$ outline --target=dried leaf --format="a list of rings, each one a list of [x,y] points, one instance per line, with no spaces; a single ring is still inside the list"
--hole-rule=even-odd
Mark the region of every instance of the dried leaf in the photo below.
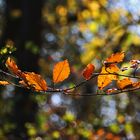
[[[83,75],[86,80],[90,79],[91,76],[95,68],[93,64],[88,64],[84,70],[83,71]]]
[[[118,80],[117,75],[114,75],[110,73],[115,73],[119,71],[119,68],[114,64],[112,64],[108,67],[103,66],[100,74],[102,74],[98,76],[98,82],[97,80],[98,84],[98,88],[101,89],[101,90],[112,82],[112,80],[117,80],[117,78]]]
[[[23,79],[23,80],[19,82],[21,84],[26,87],[27,85],[27,87],[35,90],[36,91],[46,91],[47,89],[47,84],[45,80],[38,74],[36,74],[33,72],[24,72],[23,75],[24,75],[22,79]]]
[[[4,85],[9,85],[10,83],[6,81],[0,81],[0,85],[6,86]]]
[[[56,83],[60,82],[66,79],[66,77],[67,79],[70,73],[70,69],[69,64],[67,60],[63,60],[65,61],[58,62],[54,67],[53,72],[53,82]]]
[[[6,67],[14,74],[20,77],[22,74],[21,70],[19,69],[14,60],[9,57],[8,58],[6,62]]]
[[[128,88],[130,85],[131,87],[133,83],[130,78],[125,78],[121,80],[116,81],[118,82],[117,83],[118,88],[123,89]]]
[[[120,52],[113,54],[108,58],[105,60],[105,64],[108,63],[118,63],[123,61],[124,57],[124,52]]]

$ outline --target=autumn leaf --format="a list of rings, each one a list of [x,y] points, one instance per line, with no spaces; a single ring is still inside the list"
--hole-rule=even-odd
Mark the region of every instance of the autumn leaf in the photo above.
[[[121,80],[116,81],[118,82],[117,83],[118,88],[123,89],[128,88],[126,87],[132,86],[133,83],[130,78],[125,78]]]
[[[124,52],[120,52],[113,54],[104,61],[105,64],[109,64],[122,62],[124,58]]]
[[[21,70],[19,69],[14,60],[9,57],[8,58],[6,61],[6,66],[11,72],[20,77],[22,74]]]
[[[105,71],[109,73],[115,73],[119,71],[120,70],[118,66],[116,64],[112,64],[108,67],[105,67]]]
[[[95,68],[93,64],[88,64],[84,70],[83,71],[83,75],[86,80],[90,79],[91,76]]]
[[[0,85],[4,85],[3,86],[11,84],[7,81],[0,81]]]
[[[140,82],[135,82],[131,85],[135,88],[140,88]]]
[[[45,80],[38,74],[36,74],[33,72],[24,72],[23,75],[22,80],[23,78],[23,80],[19,82],[21,84],[26,87],[33,89],[36,91],[46,91],[47,89],[47,84]]]
[[[66,79],[66,77],[67,79],[70,73],[70,69],[69,64],[67,60],[63,60],[65,61],[57,62],[59,63],[55,64],[53,71],[53,82],[56,83],[60,82]]]
[[[115,73],[119,71],[119,68],[114,64],[112,64],[108,67],[103,66],[100,74],[98,77],[97,84],[98,82],[98,88],[101,89],[101,90],[112,82],[112,80],[117,80],[117,78],[118,80],[117,75],[113,75],[113,73]]]

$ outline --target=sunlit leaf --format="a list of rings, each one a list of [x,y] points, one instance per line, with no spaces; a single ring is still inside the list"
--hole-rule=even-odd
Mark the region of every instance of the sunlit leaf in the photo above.
[[[114,54],[113,54],[109,57],[106,59],[104,63],[106,64],[107,63],[118,63],[123,61],[124,57],[124,52],[119,52]]]
[[[6,67],[14,74],[20,77],[22,74],[21,70],[19,69],[14,60],[9,57],[8,58],[6,62]]]
[[[54,67],[53,72],[53,82],[56,83],[60,82],[66,79],[66,77],[67,79],[70,73],[70,69],[69,64],[67,60],[63,60],[65,61],[58,62]]]
[[[130,78],[125,78],[121,80],[116,81],[118,82],[117,83],[118,88],[123,89],[128,88],[126,87],[132,86],[132,82],[133,83]]]
[[[45,80],[38,74],[36,74],[33,72],[24,72],[23,75],[24,75],[22,79],[23,79],[23,80],[19,82],[21,84],[26,87],[27,85],[27,87],[37,91],[46,91],[47,89],[47,84]]]
[[[9,85],[10,83],[6,81],[0,81],[0,85],[6,86],[4,85]]]
[[[83,75],[86,80],[90,79],[91,76],[94,71],[95,67],[93,64],[88,64],[84,70],[83,71]]]
[[[113,75],[113,73],[115,73],[119,71],[119,68],[114,64],[112,64],[108,67],[103,66],[100,74],[98,77],[98,88],[101,89],[102,89],[108,85],[113,81],[111,80],[117,80],[117,78],[118,80],[117,75]]]
[[[140,88],[140,82],[135,82],[131,85],[135,88]]]

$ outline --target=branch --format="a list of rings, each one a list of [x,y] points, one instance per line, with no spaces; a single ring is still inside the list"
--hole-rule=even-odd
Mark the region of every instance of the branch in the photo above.
[[[134,91],[132,92],[137,92],[135,91],[140,90],[140,88],[134,88],[130,89],[118,90],[116,92],[108,93],[105,92],[105,91],[102,93],[98,93],[99,91],[98,89],[95,94],[91,93],[78,93],[74,94],[71,92],[64,92],[62,93],[66,95],[79,96],[107,96],[121,94],[125,92],[129,92],[127,93]]]
[[[105,92],[107,91],[100,90],[102,91],[98,90],[97,89],[96,94],[90,93],[78,93],[74,94],[74,91],[78,88],[85,84],[89,81],[95,78],[100,75],[110,75],[108,74],[113,75],[121,76],[125,77],[134,78],[140,79],[140,77],[139,76],[135,76],[134,74],[134,76],[121,74],[115,73],[93,73],[91,77],[87,80],[83,80],[83,81],[70,88],[60,89],[62,88],[54,89],[56,88],[47,87],[49,88],[45,91],[37,91],[40,93],[62,93],[66,95],[79,96],[106,96],[113,95],[122,94],[120,93],[135,91],[140,90],[140,88],[136,88],[126,89],[123,90],[117,89],[117,91],[109,93]],[[20,84],[16,84],[10,81],[8,81],[11,85],[21,88],[25,88],[29,89],[34,92],[38,92],[36,91],[30,87],[24,87],[24,86]],[[21,80],[21,78],[19,77],[4,71],[0,69],[0,72],[6,75],[16,79]],[[7,82],[7,79],[6,80]]]
[[[0,73],[2,73],[13,78],[20,79],[18,76],[14,75],[4,71],[1,69],[0,68]]]

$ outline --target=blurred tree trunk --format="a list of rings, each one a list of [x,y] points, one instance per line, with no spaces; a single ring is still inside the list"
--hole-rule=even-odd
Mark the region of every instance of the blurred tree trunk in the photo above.
[[[5,0],[6,9],[5,10],[5,19],[6,23],[5,26],[1,40],[1,45],[4,45],[7,39],[11,39],[15,44],[17,48],[17,50],[15,56],[17,59],[19,67],[23,70],[36,72],[39,70],[38,66],[38,62],[39,54],[34,54],[30,51],[25,49],[25,45],[29,42],[31,42],[36,46],[40,47],[41,42],[41,38],[40,34],[41,30],[41,15],[42,1],[40,0]],[[18,139],[18,137],[20,137],[27,138],[26,133],[25,123],[28,122],[34,122],[37,110],[37,103],[32,99],[30,94],[27,93],[30,91],[26,91],[21,89],[16,89],[15,92],[14,102],[15,104],[13,110],[13,119],[17,126],[16,127],[14,132],[14,136]]]

